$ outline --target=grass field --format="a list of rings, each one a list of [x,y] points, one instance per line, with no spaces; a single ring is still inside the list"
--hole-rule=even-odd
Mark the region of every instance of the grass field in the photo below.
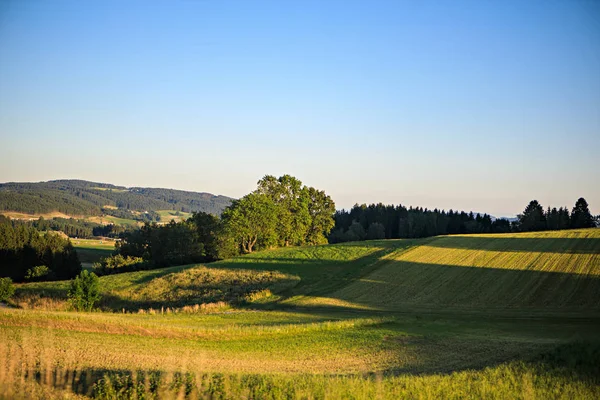
[[[115,248],[115,240],[103,238],[105,239],[70,239],[77,252],[83,268],[90,270],[94,262],[99,262],[101,258],[107,257],[111,255]]]
[[[33,220],[38,220],[41,216],[45,219],[51,219],[56,217],[59,218],[83,218],[80,216],[72,217],[57,211],[48,213],[38,214],[31,214],[9,211],[1,211],[0,214],[12,219]]]
[[[90,217],[86,218],[88,221],[97,223],[103,225],[111,224],[124,226],[135,227],[143,225],[142,222],[130,219],[121,218],[109,215],[104,215],[100,216]]]
[[[185,220],[192,216],[192,213],[183,212],[179,211],[171,210],[157,210],[156,212],[160,215],[161,219],[161,223],[167,223],[173,220],[176,222],[184,221]]]
[[[600,398],[600,230],[587,230],[501,235],[448,236],[416,240],[372,241],[313,247],[271,250],[203,266],[184,266],[101,277],[104,313],[64,312],[67,281],[19,285],[17,298],[37,298],[24,309],[0,308],[0,366],[0,384],[7,396],[35,393],[50,397],[82,395],[100,398],[181,397],[200,398],[564,398]]]

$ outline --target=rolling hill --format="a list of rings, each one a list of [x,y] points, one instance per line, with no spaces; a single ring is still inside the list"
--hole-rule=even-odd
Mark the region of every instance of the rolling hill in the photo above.
[[[134,187],[130,188],[103,183],[99,183],[80,180],[55,180],[46,182],[32,183],[6,183],[0,184],[0,212],[14,212],[34,215],[57,213],[78,217],[99,216],[116,209],[130,213],[169,210],[184,212],[202,211],[219,215],[227,205],[234,199],[225,196],[169,189]],[[116,217],[121,216],[113,213]]]
[[[409,240],[386,240],[270,250],[205,265],[190,265],[101,277],[103,313],[65,313],[68,281],[19,284],[16,302],[26,309],[0,309],[0,334],[7,339],[0,344],[0,376],[10,376],[13,382],[27,382],[13,377],[10,369],[17,359],[39,374],[46,387],[57,387],[101,398],[127,397],[136,390],[171,390],[171,398],[178,398],[177,383],[187,375],[186,391],[199,398],[383,398],[597,398],[600,393],[599,365],[600,357],[600,229],[493,235],[459,235]],[[151,386],[135,387],[135,382],[150,382]],[[2,363],[2,354],[10,354],[10,362]]]

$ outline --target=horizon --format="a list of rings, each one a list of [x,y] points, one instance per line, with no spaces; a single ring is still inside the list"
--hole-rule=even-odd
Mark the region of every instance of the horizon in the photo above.
[[[487,4],[473,1],[424,3],[392,2],[306,2],[288,5],[272,2],[211,4],[188,2],[6,2],[0,3],[0,182],[37,182],[62,179],[80,179],[128,187],[170,188],[239,198],[253,190],[262,176],[289,174],[333,197],[337,209],[349,209],[355,204],[377,203],[482,212],[498,217],[515,217],[534,198],[545,207],[567,207],[570,211],[578,197],[586,198],[594,215],[600,214],[599,160],[595,151],[600,142],[600,3],[570,1]]]
[[[386,206],[390,205],[395,206],[403,206],[407,208],[413,208],[420,207],[431,210],[437,209],[440,211],[450,212],[448,211],[472,213],[482,215],[486,214],[497,219],[507,219],[511,220],[516,218],[522,212],[519,212],[513,215],[495,215],[485,211],[458,209],[435,207],[428,207],[417,204],[393,203],[372,202],[370,203],[355,203],[348,207],[338,207],[336,202],[336,210],[338,211],[349,210],[356,205],[369,205],[381,203]],[[17,181],[0,182],[0,185],[5,184],[38,183],[43,183],[55,181],[83,181],[91,183],[106,184],[118,187],[124,187],[128,189],[135,188],[162,189],[210,194],[210,195],[227,197],[235,200],[240,198],[233,197],[222,194],[202,191],[188,190],[171,187],[143,186],[135,185],[127,185],[115,184],[110,182],[92,181],[84,179],[66,178],[59,178],[45,181],[17,182]],[[565,208],[571,212],[572,207],[565,205],[559,206],[545,205],[540,201],[545,211],[548,207],[553,208]],[[589,205],[592,215],[596,215],[593,211],[593,207],[590,203]],[[578,198],[572,203],[574,204],[580,198]],[[536,200],[537,202],[537,199],[532,199],[529,201]]]

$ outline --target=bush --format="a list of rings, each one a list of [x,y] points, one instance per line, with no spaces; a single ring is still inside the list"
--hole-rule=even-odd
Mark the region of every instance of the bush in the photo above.
[[[45,280],[50,277],[52,276],[50,269],[47,266],[43,265],[39,265],[41,266],[36,266],[27,270],[25,277],[26,280],[31,281],[36,281]]]
[[[124,256],[120,254],[102,259],[100,263],[94,263],[93,267],[95,272],[99,275],[105,275],[117,273],[128,272],[150,269],[152,265],[141,257]]]
[[[68,293],[69,300],[73,308],[78,311],[91,311],[96,303],[100,300],[101,297],[99,293],[99,281],[97,275],[84,270],[71,282],[71,286]]]
[[[14,294],[15,290],[14,286],[11,279],[9,278],[0,278],[0,301],[5,301],[7,300]]]

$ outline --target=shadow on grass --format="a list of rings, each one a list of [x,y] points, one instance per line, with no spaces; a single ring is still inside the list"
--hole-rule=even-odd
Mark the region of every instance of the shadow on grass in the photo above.
[[[295,398],[296,390],[302,388],[306,394],[306,387],[314,388],[315,393],[323,389],[323,385],[343,385],[347,383],[346,379],[364,379],[365,385],[376,384],[381,380],[398,376],[410,379],[410,375],[417,375],[421,379],[426,378],[431,374],[448,374],[467,370],[473,373],[485,375],[487,368],[504,367],[500,374],[492,372],[486,376],[485,384],[504,383],[500,380],[511,379],[518,383],[525,377],[533,378],[534,385],[556,385],[559,381],[580,382],[590,389],[600,385],[600,345],[596,342],[573,342],[554,346],[547,346],[522,356],[497,357],[489,362],[471,365],[466,364],[459,368],[447,370],[433,369],[427,371],[392,369],[381,372],[356,375],[307,375],[297,374],[292,376],[256,373],[252,374],[244,373],[167,372],[159,370],[88,369],[75,370],[62,368],[29,370],[24,378],[80,395],[97,398],[153,398],[166,395],[181,398],[229,398],[236,393],[245,393],[250,398],[271,398],[276,392],[286,398]],[[476,386],[479,379],[476,378],[469,383]],[[519,390],[520,386],[515,384],[514,390]],[[514,392],[515,397],[519,397],[520,393]],[[460,391],[464,396],[464,389]]]
[[[456,236],[450,235],[451,236],[440,237],[427,243],[427,246],[440,248],[496,251],[511,252],[538,252],[551,253],[574,254],[600,254],[600,238],[539,238],[517,237]]]

